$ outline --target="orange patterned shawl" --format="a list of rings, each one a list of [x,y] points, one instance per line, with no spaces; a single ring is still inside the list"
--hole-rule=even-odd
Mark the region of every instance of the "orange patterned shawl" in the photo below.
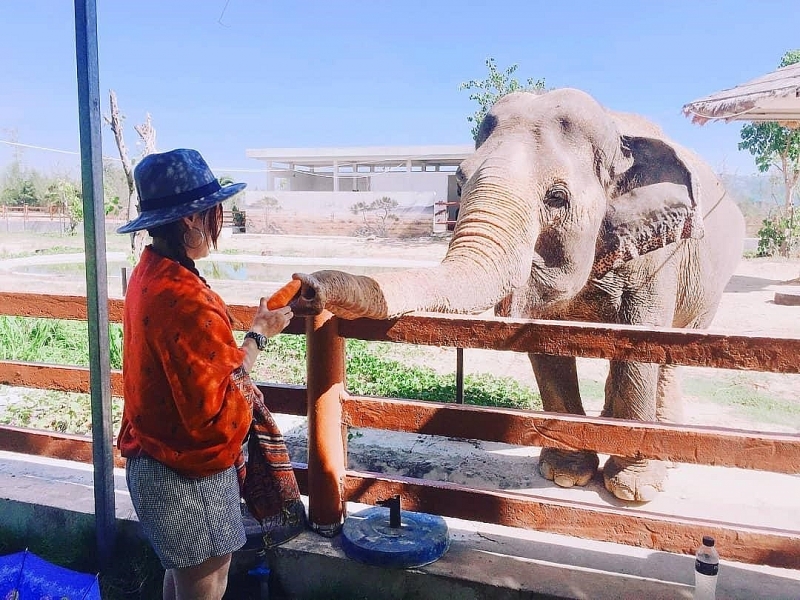
[[[223,470],[235,464],[252,421],[251,407],[232,375],[243,365],[244,353],[235,340],[223,300],[194,274],[176,262],[162,256],[147,246],[131,275],[124,306],[123,370],[124,386],[124,408],[118,446],[123,456],[130,457],[145,453],[185,476],[203,477]]]

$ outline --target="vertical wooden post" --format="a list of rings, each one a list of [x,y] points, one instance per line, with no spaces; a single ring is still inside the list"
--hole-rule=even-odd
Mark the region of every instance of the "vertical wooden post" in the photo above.
[[[345,348],[344,339],[338,335],[338,320],[327,310],[320,315],[306,319],[307,351],[308,435],[308,463],[309,519],[312,529],[328,537],[335,535],[340,531],[344,514],[344,502],[343,491],[345,471],[344,446],[342,436],[342,410],[341,403],[345,387]]]

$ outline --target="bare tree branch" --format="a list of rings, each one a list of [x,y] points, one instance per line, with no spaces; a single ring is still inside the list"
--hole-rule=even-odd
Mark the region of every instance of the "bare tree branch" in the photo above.
[[[139,135],[144,144],[144,148],[142,156],[145,156],[156,152],[156,133],[155,129],[152,125],[152,120],[149,111],[146,115],[146,120],[144,124],[136,125],[134,128]]]
[[[132,165],[124,140],[123,130],[124,116],[120,113],[115,92],[110,89],[110,116],[103,116],[110,126],[115,138],[126,179],[129,193],[126,213],[129,220],[135,218],[138,214],[135,184]],[[156,152],[155,138],[156,134],[152,122],[151,115],[147,112],[145,123],[134,127],[144,143],[144,149],[143,156],[152,153]],[[138,231],[131,235],[131,251],[134,258],[137,262],[147,242],[148,237],[146,231]]]
[[[126,213],[129,219],[133,218],[138,214],[134,202],[135,190],[135,186],[132,167],[124,140],[123,128],[124,122],[124,118],[119,112],[116,95],[114,91],[110,89],[110,116],[104,116],[104,118],[109,125],[114,134],[116,143],[126,178],[129,193]]]

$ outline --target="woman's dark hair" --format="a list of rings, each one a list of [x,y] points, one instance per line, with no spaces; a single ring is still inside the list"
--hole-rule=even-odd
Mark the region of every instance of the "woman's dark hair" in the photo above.
[[[147,230],[151,237],[162,239],[165,243],[166,256],[178,262],[199,277],[208,285],[206,281],[200,274],[193,260],[187,256],[185,246],[184,237],[188,230],[187,226],[182,219],[155,227]],[[223,222],[221,205],[218,204],[207,209],[200,213],[201,221],[204,235],[209,235],[213,249],[217,249],[217,242],[221,233]]]
[[[211,288],[206,280],[200,274],[195,263],[186,253],[184,238],[189,229],[182,219],[146,230],[152,238],[161,240],[165,243],[159,245],[162,254],[171,259],[175,260],[199,277],[207,287]],[[200,213],[204,234],[209,236],[212,248],[217,249],[217,244],[223,225],[223,211],[220,203]],[[241,325],[233,316],[232,313],[228,310],[228,317],[232,325]]]

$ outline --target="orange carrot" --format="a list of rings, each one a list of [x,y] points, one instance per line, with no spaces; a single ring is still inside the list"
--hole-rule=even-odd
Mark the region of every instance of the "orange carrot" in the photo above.
[[[270,310],[275,310],[287,306],[300,290],[301,286],[301,280],[293,279],[270,296],[267,302],[267,308]]]

